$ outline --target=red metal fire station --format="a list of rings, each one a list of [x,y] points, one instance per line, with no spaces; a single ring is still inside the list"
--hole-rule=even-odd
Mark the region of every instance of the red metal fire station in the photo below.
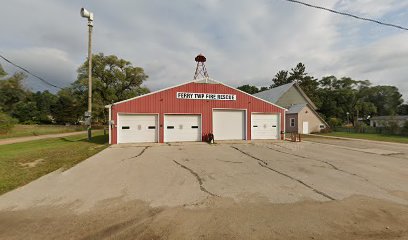
[[[207,141],[209,134],[213,134],[215,140],[243,140],[266,139],[283,139],[285,116],[285,109],[217,81],[208,78],[204,65],[204,78],[126,100],[108,105],[110,123],[109,132],[110,144],[149,142],[160,142]],[[195,79],[200,71],[197,64]]]

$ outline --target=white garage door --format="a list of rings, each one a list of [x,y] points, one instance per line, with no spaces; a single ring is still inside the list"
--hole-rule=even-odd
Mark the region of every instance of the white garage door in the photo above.
[[[278,115],[276,114],[252,114],[251,117],[251,133],[252,139],[278,139],[278,133],[279,129],[278,122]]]
[[[141,115],[123,114],[119,114],[118,117],[117,131],[118,135],[118,143],[127,143],[150,142],[157,142],[157,133],[158,129],[157,124],[157,115]]]
[[[213,110],[213,132],[215,140],[241,140],[246,139],[245,122],[246,124],[245,117],[245,111],[241,110]]]
[[[165,115],[164,120],[165,125],[164,130],[164,141],[167,142],[195,141],[201,141],[201,115],[180,115]]]

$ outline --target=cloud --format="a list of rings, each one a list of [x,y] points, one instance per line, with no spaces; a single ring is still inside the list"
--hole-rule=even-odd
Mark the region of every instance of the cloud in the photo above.
[[[371,17],[380,18],[386,15],[390,12],[406,8],[408,6],[408,2],[404,1],[396,0],[381,1],[375,0],[341,0],[336,4],[336,8],[340,10],[346,11],[352,13],[363,15],[365,17]]]
[[[207,67],[211,77],[233,86],[248,84],[267,86],[271,84],[271,79],[277,71],[294,67],[299,62],[305,63],[308,72],[316,77],[333,74],[360,79],[368,79],[377,84],[396,84],[408,99],[408,87],[405,82],[406,50],[405,45],[406,33],[396,30],[283,1],[257,0],[251,1],[233,0],[186,1],[182,0],[166,1],[155,0],[145,1],[117,1],[100,0],[88,1],[86,7],[95,13],[95,24],[93,36],[93,51],[116,55],[144,68],[150,77],[146,83],[149,88],[155,90],[191,80],[195,69],[194,57],[200,52],[207,56]],[[45,0],[31,2],[16,0],[1,7],[0,14],[5,19],[13,19],[13,24],[4,21],[0,23],[0,29],[6,33],[0,40],[2,51],[18,58],[19,63],[37,71],[39,75],[57,79],[62,85],[76,79],[76,69],[86,58],[87,31],[86,20],[79,17],[79,10],[84,2],[78,0],[66,1],[57,1]],[[329,0],[325,1],[307,0],[311,3],[363,15],[367,17],[384,18],[396,23],[408,22],[408,15],[400,10],[408,6],[405,1],[343,0]],[[39,56],[48,60],[38,61]]]
[[[9,59],[19,65],[24,67],[33,74],[38,75],[57,86],[62,87],[68,86],[76,77],[76,64],[71,60],[69,58],[67,53],[58,49],[48,48],[24,48],[26,49],[10,50],[5,52]],[[28,87],[33,90],[44,90],[48,89],[54,92],[59,90],[42,82],[38,79],[29,75],[25,82]],[[4,65],[7,72],[10,73],[21,70],[9,65]]]

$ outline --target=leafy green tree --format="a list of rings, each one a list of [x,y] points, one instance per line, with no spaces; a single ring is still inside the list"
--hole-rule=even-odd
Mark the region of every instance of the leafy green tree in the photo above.
[[[58,98],[55,103],[51,105],[50,110],[54,121],[59,124],[78,124],[81,119],[86,108],[86,106],[81,99],[74,95],[73,90],[69,88],[67,88],[58,92]]]
[[[337,118],[346,122],[346,120],[350,120],[353,124],[357,122],[357,118],[361,117],[365,118],[369,115],[375,114],[377,110],[375,105],[368,100],[365,93],[370,89],[370,81],[359,81],[346,77],[338,79],[334,76],[323,77],[319,82],[320,86],[318,93],[321,100],[320,112],[324,114],[328,118]]]
[[[38,122],[38,119],[39,113],[35,102],[31,102],[23,101],[16,104],[14,109],[12,113],[12,116],[16,118],[22,123],[27,123],[29,124]]]
[[[128,60],[121,59],[114,55],[105,56],[103,53],[93,55],[92,61],[93,103],[93,121],[102,121],[106,120],[106,112],[104,106],[112,103],[148,93],[150,90],[142,86],[143,82],[147,80],[148,76],[144,72],[143,68],[133,66]],[[80,101],[83,105],[87,106],[88,66],[88,61],[86,61],[79,67],[77,80],[73,83],[72,88],[74,94]]]
[[[40,123],[48,124],[52,123],[52,117],[51,108],[58,100],[58,96],[53,94],[46,90],[46,91],[41,92],[39,91],[31,95],[32,100],[36,103],[36,107],[38,111],[38,116],[36,116],[37,121]]]
[[[401,104],[397,109],[397,114],[400,115],[408,115],[408,104]]]
[[[243,85],[236,88],[238,89],[245,92],[249,94],[254,94],[259,92],[259,91],[258,87],[246,84],[247,85]]]
[[[394,86],[374,86],[366,90],[365,93],[367,101],[371,102],[376,106],[378,115],[394,115],[398,113],[398,108],[403,102],[402,96],[399,92],[398,88]]]
[[[2,70],[0,82],[0,110],[9,114],[11,114],[15,107],[18,102],[24,101],[27,97],[28,92],[23,85],[23,81],[27,76],[22,73],[16,73],[11,76],[7,78],[3,70]]]

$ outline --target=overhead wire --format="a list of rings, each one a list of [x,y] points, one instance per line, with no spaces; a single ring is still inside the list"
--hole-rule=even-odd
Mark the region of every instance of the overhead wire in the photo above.
[[[296,0],[283,0],[286,1],[303,5],[309,7],[326,11],[337,14],[350,17],[364,21],[367,21],[382,25],[395,28],[402,30],[408,31],[408,28],[406,27],[394,24],[383,22],[379,20],[368,18],[362,17],[352,14],[331,9],[315,5],[311,4]]]
[[[2,55],[0,53],[0,58],[1,58],[5,61],[14,66],[20,69],[30,75],[38,79],[44,83],[48,85],[58,89],[62,89],[62,88],[52,83],[37,75],[33,73],[32,73],[28,70],[27,69],[20,66],[16,64]]]

